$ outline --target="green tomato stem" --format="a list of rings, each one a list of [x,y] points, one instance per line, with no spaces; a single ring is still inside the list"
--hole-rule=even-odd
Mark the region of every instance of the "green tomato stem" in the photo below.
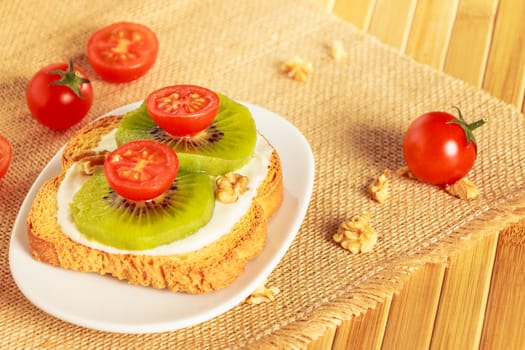
[[[75,72],[73,62],[71,59],[69,62],[68,68],[66,71],[58,70],[54,70],[49,72],[49,74],[55,74],[59,75],[60,79],[55,81],[51,85],[53,86],[58,85],[65,86],[71,89],[77,96],[81,98],[81,92],[80,88],[83,83],[90,83],[89,79],[84,78]]]
[[[458,125],[464,130],[467,143],[467,146],[471,142],[475,143],[476,145],[476,141],[472,131],[488,122],[488,117],[485,117],[475,122],[468,124],[464,119],[460,109],[458,107],[454,106],[452,107],[456,109],[458,113],[459,118],[454,120],[450,120],[448,123],[456,124]]]
[[[485,117],[477,121],[470,124],[467,124],[468,129],[471,131],[472,131],[488,122],[488,117]]]

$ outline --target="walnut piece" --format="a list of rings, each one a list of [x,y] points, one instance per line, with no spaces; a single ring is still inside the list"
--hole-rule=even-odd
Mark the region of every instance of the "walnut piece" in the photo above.
[[[247,177],[237,173],[229,172],[223,176],[219,176],[216,181],[216,197],[220,202],[225,203],[233,203],[238,200],[240,195],[246,192],[248,188],[248,179]]]
[[[370,213],[363,213],[362,215],[356,216],[350,220],[342,222],[339,227],[337,232],[333,236],[333,240],[341,245],[341,247],[350,251],[355,254],[360,252],[365,253],[371,251],[377,242],[377,234],[369,224],[370,218]]]
[[[383,174],[375,178],[370,184],[368,188],[369,193],[374,200],[382,204],[386,201],[389,196],[389,185],[388,180],[391,179],[391,172],[388,168],[383,173]]]
[[[313,66],[311,62],[308,62],[297,56],[296,56],[291,59],[287,61],[283,64],[282,69],[287,75],[289,77],[298,81],[306,81],[307,77],[313,72]]]
[[[77,154],[73,157],[73,161],[77,162],[77,169],[81,172],[87,175],[92,175],[97,168],[103,166],[106,157],[109,152],[104,150],[105,151],[98,151],[88,150],[90,151],[85,151]]]
[[[464,178],[459,180],[453,184],[445,186],[445,189],[448,193],[461,199],[465,199],[467,200],[474,199],[479,196],[480,192],[477,186],[472,182],[466,178]]]
[[[271,287],[267,288],[264,283],[263,285],[257,288],[245,299],[245,303],[250,304],[250,305],[270,302],[276,299],[276,295],[281,291],[276,287]]]
[[[347,53],[345,49],[344,48],[342,41],[338,40],[335,40],[332,44],[331,48],[331,52],[333,59],[337,62],[339,62],[343,60],[347,57]]]

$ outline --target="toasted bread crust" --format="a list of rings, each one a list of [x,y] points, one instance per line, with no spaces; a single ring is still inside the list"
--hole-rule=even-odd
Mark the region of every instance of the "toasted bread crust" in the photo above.
[[[282,201],[282,168],[277,152],[273,152],[267,177],[258,189],[258,193],[247,213],[238,221],[232,230],[213,243],[194,252],[167,256],[156,256],[108,253],[77,243],[63,233],[57,220],[57,192],[66,170],[73,162],[73,158],[77,153],[91,149],[97,146],[102,136],[115,128],[120,120],[121,116],[111,116],[99,119],[79,131],[64,148],[62,160],[63,170],[60,175],[45,182],[38,192],[28,216],[28,232],[31,254],[36,260],[63,268],[87,272],[93,272],[104,275],[108,274],[133,284],[190,293],[204,293],[225,287],[232,283],[244,269],[247,261],[259,255],[265,245],[268,219],[276,212]]]
[[[99,143],[102,137],[116,128],[121,120],[123,116],[119,115],[110,116],[99,118],[81,129],[68,142],[64,148],[62,155],[62,168],[68,168],[74,161],[74,156],[84,151],[95,148]]]
[[[271,156],[270,163],[267,176],[263,182],[259,187],[257,195],[255,199],[262,207],[268,220],[277,212],[282,203],[283,197],[283,183],[281,163],[278,153],[274,150]]]

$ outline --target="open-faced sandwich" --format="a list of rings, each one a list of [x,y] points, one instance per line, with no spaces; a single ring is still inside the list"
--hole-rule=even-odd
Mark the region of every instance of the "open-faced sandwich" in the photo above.
[[[28,217],[28,231],[31,254],[37,260],[64,268],[110,275],[134,284],[191,293],[201,293],[219,289],[231,284],[244,269],[247,261],[257,256],[265,245],[268,221],[281,205],[283,192],[281,163],[276,150],[258,131],[249,109],[225,96],[196,85],[173,85],[152,92],[139,107],[125,114],[102,117],[82,129],[68,142],[63,151],[61,173],[44,184],[38,192]]]

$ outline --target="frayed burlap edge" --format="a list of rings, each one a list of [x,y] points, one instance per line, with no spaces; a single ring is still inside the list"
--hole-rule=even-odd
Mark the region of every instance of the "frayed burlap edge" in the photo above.
[[[261,349],[305,349],[314,341],[353,317],[358,317],[375,308],[387,298],[400,292],[412,273],[426,264],[433,263],[446,264],[449,258],[473,247],[482,239],[491,235],[496,235],[505,230],[512,229],[512,225],[525,225],[525,195],[518,198],[510,198],[505,203],[493,208],[489,208],[475,216],[471,221],[444,238],[419,250],[410,256],[404,258],[373,275],[355,282],[351,289],[351,294],[347,292],[328,301],[314,310],[307,310],[295,319],[290,320],[287,324],[280,324],[259,338],[252,339],[253,343],[240,344],[240,348]],[[525,237],[512,237],[518,239],[521,244]]]

